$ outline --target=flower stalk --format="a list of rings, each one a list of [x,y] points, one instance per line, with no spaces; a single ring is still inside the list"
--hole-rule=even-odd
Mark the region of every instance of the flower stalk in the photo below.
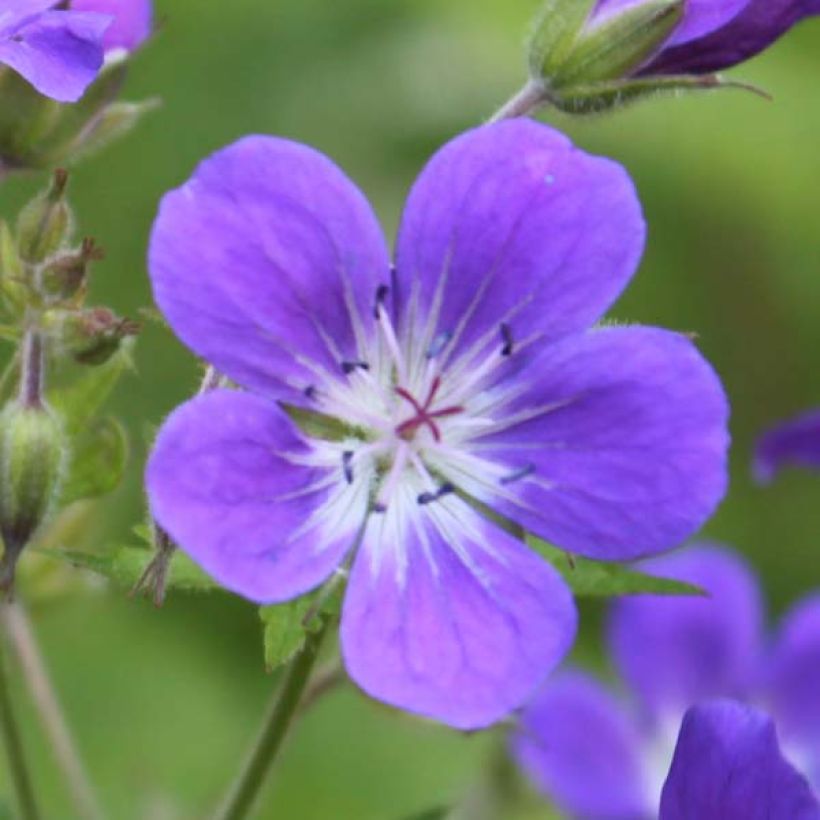
[[[322,641],[330,623],[330,619],[324,619],[322,627],[314,633],[308,633],[304,646],[286,669],[284,679],[269,709],[260,733],[255,742],[246,763],[235,782],[225,803],[215,816],[215,820],[240,820],[248,815],[268,774],[280,751],[289,727],[297,713],[321,646]]]

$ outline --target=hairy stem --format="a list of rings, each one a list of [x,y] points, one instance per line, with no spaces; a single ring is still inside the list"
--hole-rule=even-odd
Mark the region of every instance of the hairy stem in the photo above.
[[[16,795],[21,818],[25,820],[37,820],[40,816],[38,811],[31,780],[26,764],[22,742],[12,706],[8,682],[6,675],[4,660],[0,652],[0,730],[7,757],[10,776]]]
[[[243,768],[234,784],[226,801],[216,816],[216,820],[240,820],[248,815],[271,768],[276,759],[293,718],[297,714],[300,702],[318,654],[322,640],[330,622],[325,620],[321,629],[307,636],[306,643],[287,668],[282,684],[270,707],[259,735]]]
[[[488,122],[492,123],[507,119],[530,115],[548,103],[549,97],[543,83],[536,80],[530,79],[522,88],[492,115]]]
[[[71,794],[77,817],[87,820],[98,820],[103,816],[64,716],[26,611],[19,602],[8,603],[0,609],[3,626],[19,661],[29,692],[60,769]]]
[[[41,408],[43,403],[44,349],[42,336],[40,331],[35,325],[31,325],[26,330],[23,338],[21,350],[19,391],[18,398],[21,406],[29,408]]]

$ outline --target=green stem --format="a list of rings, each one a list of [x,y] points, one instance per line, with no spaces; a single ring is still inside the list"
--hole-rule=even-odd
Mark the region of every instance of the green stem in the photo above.
[[[296,713],[319,651],[320,645],[330,621],[326,620],[317,632],[308,634],[305,645],[292,661],[286,671],[284,679],[270,707],[261,731],[254,744],[250,754],[226,801],[216,816],[216,820],[240,820],[248,815],[269,772],[277,757],[288,729]]]
[[[505,119],[528,116],[549,103],[550,98],[543,83],[539,81],[530,79],[521,89],[490,117],[489,123],[497,122]]]
[[[17,797],[21,817],[25,820],[36,820],[40,817],[37,807],[31,780],[25,761],[21,737],[13,711],[8,682],[5,672],[4,660],[0,656],[0,729],[8,760],[10,775]]]

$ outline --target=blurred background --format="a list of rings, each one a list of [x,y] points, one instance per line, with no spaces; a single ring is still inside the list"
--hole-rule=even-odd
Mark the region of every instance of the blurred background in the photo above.
[[[761,574],[774,619],[795,597],[820,585],[820,477],[791,472],[765,490],[750,481],[751,448],[762,427],[820,401],[820,96],[817,91],[820,20],[807,22],[765,55],[732,73],[773,92],[774,103],[740,91],[653,101],[611,116],[575,121],[548,113],[544,118],[570,133],[582,148],[619,159],[636,179],[651,229],[643,269],[614,311],[615,318],[697,332],[702,349],[721,373],[733,403],[733,482],[728,498],[703,534],[741,549]],[[160,195],[185,180],[201,157],[248,132],[275,133],[308,142],[335,158],[371,197],[389,233],[396,227],[406,190],[428,155],[442,142],[488,117],[524,80],[523,40],[538,0],[232,0],[231,4],[195,0],[157,0],[158,36],[135,60],[126,98],[162,97],[163,103],[131,136],[84,164],[73,174],[72,195],[82,234],[95,236],[108,253],[94,275],[92,300],[130,316],[151,303],[145,267],[145,245]],[[259,620],[254,607],[224,594],[201,598],[172,595],[162,610],[75,574],[32,602],[33,616],[69,718],[111,818],[203,818],[235,773],[277,680],[263,669]],[[326,697],[301,723],[263,797],[257,817],[308,820],[401,820],[473,792],[493,762],[498,737],[459,735],[374,705],[348,685]],[[157,324],[147,324],[137,348],[138,372],[122,381],[114,402],[131,435],[134,456],[127,480],[116,494],[88,512],[92,532],[65,546],[95,548],[128,542],[144,511],[140,482],[147,430],[194,390],[200,373],[190,354]],[[50,754],[16,680],[26,739],[48,818],[71,818]],[[584,607],[578,658],[600,666],[600,607]],[[13,178],[0,190],[0,214],[10,218],[45,177]],[[552,818],[550,810],[522,785],[521,801],[511,818]]]

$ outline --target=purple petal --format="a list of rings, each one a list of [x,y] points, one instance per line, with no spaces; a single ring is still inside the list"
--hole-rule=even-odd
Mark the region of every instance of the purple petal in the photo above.
[[[569,649],[575,635],[576,615],[572,597],[558,574],[525,546],[486,521],[454,495],[420,508],[414,496],[394,501],[383,516],[372,516],[353,568],[344,605],[341,628],[342,651],[349,674],[370,696],[462,729],[480,728],[495,722],[522,704]]]
[[[644,563],[642,571],[693,583],[706,591],[709,597],[673,597],[642,595],[616,600],[611,607],[608,628],[610,651],[621,676],[633,688],[651,715],[678,714],[697,701],[716,696],[745,696],[753,684],[763,651],[763,619],[761,595],[757,578],[740,555],[720,547],[703,545]]]
[[[95,79],[103,63],[102,38],[111,21],[110,17],[98,14],[58,11],[47,11],[18,17],[20,4],[15,3],[0,19],[0,62],[14,69],[42,94],[61,102],[74,102],[80,98],[89,84]],[[35,2],[30,7],[36,12],[43,4]]]
[[[359,359],[355,327],[362,337],[372,325],[373,302],[377,288],[389,279],[389,262],[386,247],[373,213],[363,196],[332,162],[315,150],[283,139],[256,136],[243,139],[203,161],[189,182],[164,197],[150,243],[149,264],[155,299],[176,333],[191,349],[241,385],[291,399],[329,374],[341,373],[342,362]]]
[[[752,57],[767,48],[799,21],[809,16],[820,14],[820,0],[747,0],[743,9],[720,27],[699,33],[683,44],[675,38],[650,65],[642,70],[642,74],[708,73],[728,68]],[[719,0],[709,0],[712,6],[726,5]]]
[[[151,0],[71,0],[70,5],[73,10],[96,12],[113,16],[114,22],[106,33],[103,43],[106,51],[122,48],[130,52],[139,47],[151,34],[153,10]]]
[[[726,491],[727,403],[716,375],[688,339],[681,335],[652,328],[605,328],[579,334],[547,348],[498,390],[509,386],[512,398],[503,409],[494,411],[498,430],[471,445],[502,478],[461,475],[447,476],[529,530],[566,550],[605,560],[625,560],[671,548],[695,532],[709,516]]]
[[[820,410],[813,410],[777,425],[766,432],[759,441],[756,449],[754,469],[756,478],[762,483],[766,483],[774,479],[780,469],[787,466],[797,466],[820,470]]]
[[[655,807],[648,805],[642,758],[643,738],[617,698],[589,675],[571,671],[548,682],[527,707],[512,742],[515,757],[537,786],[571,816],[607,820],[636,820],[653,817]]]
[[[181,406],[163,423],[147,467],[146,484],[152,513],[176,543],[223,586],[251,600],[265,604],[291,599],[317,586],[331,574],[351,547],[366,515],[366,493],[351,497],[346,484],[327,469],[303,466],[311,451],[278,407],[253,395],[220,389],[194,399]]]
[[[557,338],[591,325],[606,311],[632,277],[644,248],[645,228],[637,195],[624,169],[612,161],[586,155],[555,130],[523,118],[474,129],[454,139],[433,157],[411,190],[397,242],[397,266],[409,312],[417,310],[420,327],[432,311],[428,339],[444,338],[453,333],[452,351],[461,352],[490,329],[497,338],[499,325],[505,322],[520,339],[519,329],[537,331],[542,340]]]
[[[819,766],[816,774],[820,775],[820,684],[820,592],[798,603],[784,618],[773,653],[768,665],[769,676],[768,685],[771,709],[778,722],[778,726],[784,739],[806,750],[813,750],[814,762]]]
[[[733,701],[718,701],[693,707],[684,719],[671,769],[662,795],[660,820],[818,820],[820,807],[805,779],[785,760],[780,751],[774,725],[766,713]]]

